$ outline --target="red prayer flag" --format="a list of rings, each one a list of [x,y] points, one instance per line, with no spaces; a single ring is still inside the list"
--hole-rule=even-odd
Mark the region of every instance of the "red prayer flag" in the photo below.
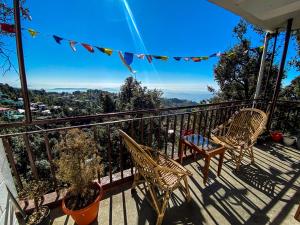
[[[89,51],[89,52],[94,53],[94,51],[93,47],[87,44],[83,43],[81,43],[83,47]]]
[[[1,31],[3,31],[9,33],[15,33],[15,26],[11,24],[1,23],[0,24]]]

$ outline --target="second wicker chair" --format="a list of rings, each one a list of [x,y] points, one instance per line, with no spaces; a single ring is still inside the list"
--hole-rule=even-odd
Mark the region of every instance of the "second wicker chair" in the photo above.
[[[238,112],[228,121],[226,123],[219,126],[213,131],[211,136],[213,141],[226,147],[230,152],[234,161],[235,161],[237,170],[239,169],[244,155],[247,154],[250,158],[252,163],[254,163],[253,145],[254,145],[259,135],[264,131],[267,121],[268,115],[262,111],[258,109],[252,108],[246,108],[242,109]]]

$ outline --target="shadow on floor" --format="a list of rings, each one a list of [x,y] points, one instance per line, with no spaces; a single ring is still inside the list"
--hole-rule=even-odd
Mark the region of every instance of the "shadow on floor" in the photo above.
[[[184,201],[183,199],[176,194],[173,193],[170,199],[169,205],[171,202],[172,206],[167,208],[163,222],[163,224],[171,224],[194,225],[198,225],[205,224],[205,219],[202,215],[199,206],[193,199],[189,202]],[[133,197],[137,205],[138,213],[138,225],[144,225],[149,223],[149,225],[155,224],[157,216],[154,210],[150,207],[147,199],[143,197],[142,199],[138,194],[134,194]]]
[[[239,171],[234,171],[233,173],[240,179],[249,185],[258,190],[264,193],[273,196],[277,195],[276,194],[275,189],[277,185],[282,184],[286,182],[278,177],[281,173],[280,171],[271,167],[270,170],[271,174],[262,169],[256,164],[249,164],[247,165],[243,165],[241,166]]]

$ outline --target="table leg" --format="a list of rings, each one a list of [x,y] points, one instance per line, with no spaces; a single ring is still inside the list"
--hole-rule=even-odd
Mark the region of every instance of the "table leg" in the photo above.
[[[204,185],[206,184],[208,177],[210,162],[210,156],[206,156],[205,161],[205,165],[203,169],[204,178],[203,181]]]
[[[218,176],[220,176],[223,162],[224,157],[225,153],[225,150],[224,152],[220,154],[219,159],[218,170],[218,174],[217,172]]]
[[[178,153],[180,164],[182,164],[183,160],[182,161],[183,155],[183,153],[182,149],[183,145],[182,140],[181,142],[180,140]]]

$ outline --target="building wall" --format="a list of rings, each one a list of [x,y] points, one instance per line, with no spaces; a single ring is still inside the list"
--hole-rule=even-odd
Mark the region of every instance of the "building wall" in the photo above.
[[[8,193],[6,187],[7,186],[15,197],[16,195],[16,190],[11,172],[10,168],[9,167],[3,144],[1,138],[0,141],[0,225],[17,225],[18,223],[14,212],[14,208],[12,204],[12,203],[8,197]]]

